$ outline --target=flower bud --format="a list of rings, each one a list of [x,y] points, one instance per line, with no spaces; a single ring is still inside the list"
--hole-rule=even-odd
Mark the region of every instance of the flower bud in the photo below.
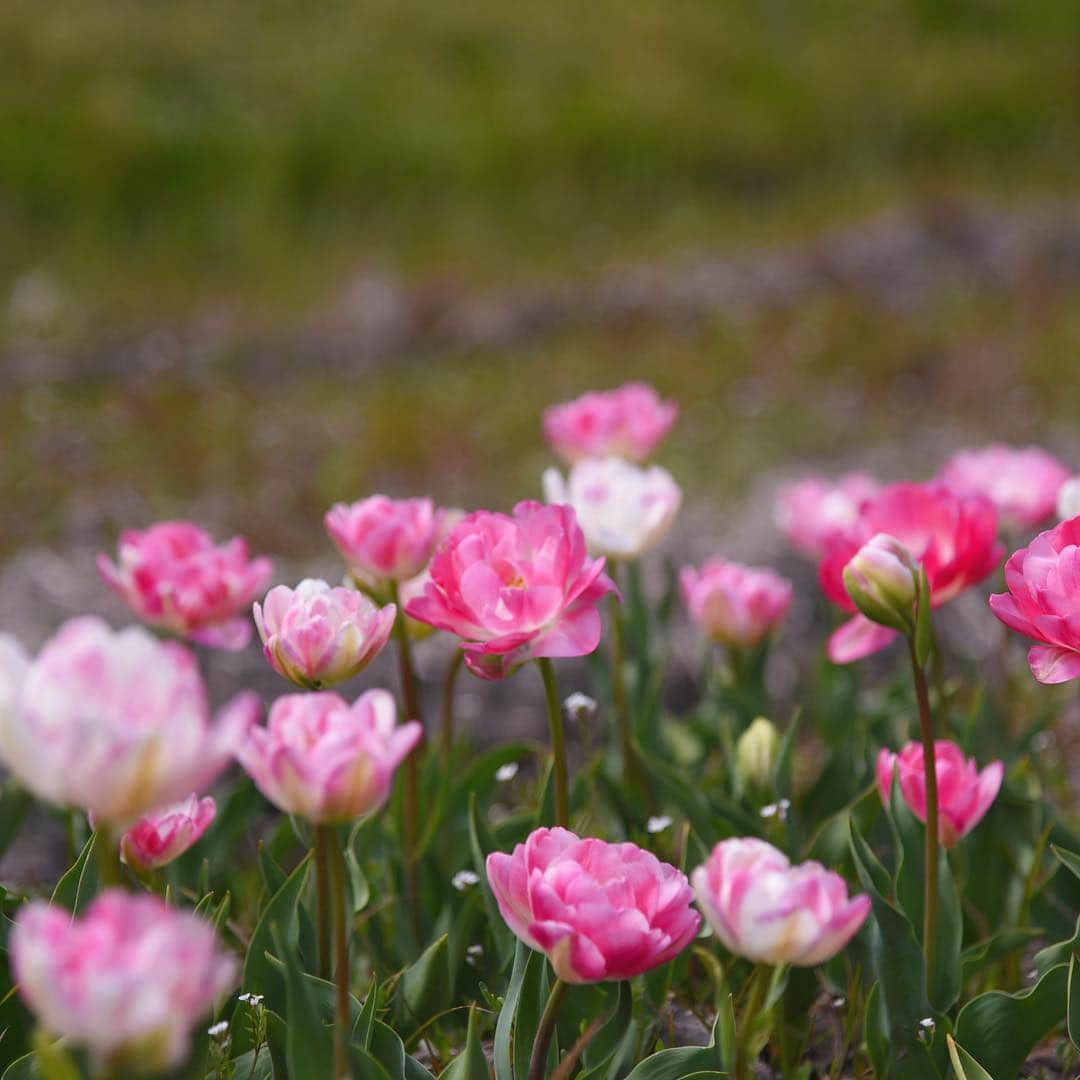
[[[774,725],[765,717],[757,717],[736,741],[736,764],[738,775],[746,787],[766,791],[771,785],[780,744],[780,737]]]
[[[918,588],[918,566],[908,549],[896,538],[884,533],[879,533],[866,542],[847,564],[843,572],[844,585],[852,601],[865,616],[874,622],[911,635],[915,627],[915,610]]]

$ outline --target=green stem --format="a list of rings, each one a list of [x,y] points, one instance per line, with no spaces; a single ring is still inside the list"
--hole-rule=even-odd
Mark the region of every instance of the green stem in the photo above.
[[[350,993],[349,940],[346,913],[348,883],[346,866],[339,838],[333,827],[327,826],[326,842],[329,848],[332,880],[335,958],[336,1018],[334,1029],[335,1080],[348,1080],[350,1075],[347,1058],[346,1041],[350,1026]]]
[[[921,741],[923,746],[926,805],[925,850],[925,885],[923,939],[928,994],[932,984],[935,956],[938,890],[938,799],[933,725],[925,673],[917,659],[913,642],[909,642],[909,652],[919,712]]]
[[[442,757],[444,768],[449,767],[453,746],[454,724],[454,694],[457,678],[463,665],[465,652],[458,647],[454,653],[447,670],[443,685],[441,705],[441,722]]]
[[[565,828],[569,827],[568,775],[562,709],[558,694],[554,668],[549,658],[541,658],[537,660],[543,680],[548,708],[551,746],[553,757],[553,772],[555,800],[555,824]]]
[[[747,1002],[743,1009],[736,1037],[736,1058],[733,1076],[737,1080],[747,1080],[751,1075],[751,1063],[749,1059],[753,1038],[753,1031],[771,979],[771,969],[764,965],[757,965],[751,974]]]
[[[331,970],[330,961],[332,931],[331,922],[330,857],[330,846],[336,843],[333,826],[317,825],[314,830],[314,856],[316,875],[317,921],[318,941],[318,973],[321,979],[329,979]]]
[[[535,1036],[527,1080],[544,1080],[549,1046],[555,1027],[562,1000],[568,987],[561,979],[556,979],[551,989]]]
[[[99,881],[102,888],[123,886],[123,879],[119,856],[118,842],[110,827],[104,824],[99,824],[95,831],[93,850],[97,864]]]

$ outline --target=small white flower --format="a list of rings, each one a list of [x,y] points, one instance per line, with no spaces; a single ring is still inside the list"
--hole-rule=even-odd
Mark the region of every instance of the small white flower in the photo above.
[[[649,818],[646,824],[646,829],[649,834],[656,834],[663,831],[672,825],[673,819],[669,816],[661,815],[659,816],[653,816]]]
[[[517,774],[519,770],[519,764],[516,762],[510,762],[499,767],[495,773],[495,779],[499,782],[507,782],[513,779]]]
[[[222,1020],[207,1029],[207,1034],[213,1038],[221,1038],[228,1032],[229,1024],[227,1020]]]
[[[831,1003],[833,1008],[838,1009],[843,1008],[846,1004],[846,1000],[843,996],[838,996],[833,999]]]
[[[483,946],[479,944],[474,944],[467,947],[466,952],[466,962],[475,967],[477,960],[483,955]]]
[[[239,996],[238,1000],[247,1004],[252,1007],[256,1007],[260,1005],[264,999],[263,995],[247,992],[240,995]]]
[[[760,816],[767,819],[777,815],[779,808],[777,804],[773,803],[760,808]]]
[[[778,817],[782,821],[786,821],[790,807],[790,800],[785,798],[776,803],[769,804],[761,808],[760,812],[760,816],[764,818]]]
[[[451,882],[452,886],[459,892],[476,884],[479,880],[478,875],[470,870],[464,869],[453,875]]]
[[[919,1022],[919,1028],[918,1035],[921,1041],[929,1043],[933,1039],[936,1028],[936,1023],[932,1017],[924,1017]]]
[[[581,692],[573,692],[563,702],[564,711],[569,718],[576,721],[592,718],[598,708],[596,700]]]

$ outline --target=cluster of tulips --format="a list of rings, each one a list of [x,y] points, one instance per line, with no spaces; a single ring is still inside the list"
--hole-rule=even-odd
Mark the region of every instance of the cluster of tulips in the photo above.
[[[343,585],[313,579],[269,588],[273,567],[238,538],[220,546],[195,524],[171,521],[121,535],[117,557],[99,556],[100,576],[144,625],[115,630],[90,615],[66,622],[33,659],[10,637],[0,639],[0,757],[15,781],[89,839],[51,901],[7,896],[9,976],[39,1032],[7,1033],[11,1076],[226,1076],[489,1077],[565,1077],[749,1076],[768,1061],[784,1075],[812,1075],[792,1028],[807,1031],[816,993],[850,1006],[852,1019],[825,1065],[835,1074],[864,1060],[881,1076],[1000,1076],[1003,1013],[978,1002],[1033,994],[1016,980],[1038,887],[1048,886],[1046,842],[1058,841],[1068,877],[1068,823],[1042,789],[1020,860],[1021,900],[992,921],[956,884],[969,859],[949,858],[995,806],[1007,774],[1001,759],[979,764],[944,734],[969,701],[943,671],[933,612],[993,576],[1010,541],[1061,514],[1064,520],[1011,555],[989,609],[1007,626],[1034,640],[1027,661],[1040,684],[1080,678],[1080,479],[1045,451],[997,446],[956,455],[931,482],[881,485],[865,474],[806,479],[780,492],[775,520],[793,549],[815,562],[823,594],[841,612],[828,639],[826,675],[858,710],[858,688],[843,667],[901,642],[909,681],[871,688],[882,731],[896,732],[917,716],[917,738],[876,745],[868,790],[850,749],[815,788],[791,763],[822,756],[811,733],[767,721],[766,659],[796,597],[793,584],[775,571],[716,558],[669,575],[711,656],[700,682],[702,707],[678,738],[661,700],[668,625],[647,600],[638,562],[661,542],[678,514],[682,492],[665,468],[647,463],[676,420],[677,408],[640,383],[548,408],[543,433],[569,470],[543,474],[544,502],[522,501],[509,513],[438,508],[431,499],[375,496],[328,510],[324,527],[343,560]],[[453,735],[454,689],[461,665],[480,680],[501,681],[534,664],[544,690],[549,734],[530,796],[481,815],[475,798],[516,777],[518,762],[484,757]],[[219,807],[206,792],[236,762],[248,779],[233,780],[231,807],[252,784],[287,820],[250,801],[239,832],[275,837],[257,856],[264,882],[249,920],[230,918],[198,849],[213,844]],[[245,690],[213,715],[194,648],[245,649],[255,629],[267,663],[293,687],[268,706]],[[581,692],[561,699],[556,662],[596,654],[609,625],[609,659],[564,669],[594,686],[610,717],[610,748],[595,758],[567,753],[566,720],[581,746],[599,711]],[[438,630],[456,640],[445,681],[441,753],[425,720],[413,651]],[[1055,1003],[1004,1057],[1014,1066],[1065,1017],[1074,964],[1071,945],[1039,972],[1054,974]],[[484,953],[484,979],[448,976],[473,990],[468,1018],[424,1011],[434,968],[477,966]],[[332,688],[358,675],[388,646],[398,653],[399,693],[369,688],[351,701]],[[703,1010],[713,1041],[684,1046],[658,1016]],[[456,872],[443,907],[431,871],[464,847],[472,867]],[[390,892],[372,914],[369,880],[379,876]],[[866,722],[857,728],[863,759],[873,747]],[[489,1013],[497,1017],[490,1051],[481,1038]],[[473,805],[447,816],[455,792]],[[578,988],[624,986],[597,998]],[[652,972],[637,996],[625,986]],[[427,1063],[413,1054],[427,1032]]]

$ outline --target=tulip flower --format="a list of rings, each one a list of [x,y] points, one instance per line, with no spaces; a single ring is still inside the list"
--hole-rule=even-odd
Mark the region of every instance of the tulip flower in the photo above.
[[[121,860],[126,864],[143,872],[153,871],[174,861],[195,844],[208,829],[216,814],[216,803],[212,797],[199,798],[193,794],[185,800],[143,817],[127,830],[120,842]]]
[[[332,685],[358,674],[385,646],[393,629],[397,607],[390,605],[380,608],[365,594],[344,587],[333,588],[324,581],[306,578],[294,590],[282,585],[271,589],[262,605],[255,603],[253,610],[255,623],[263,643],[265,658],[275,670],[298,685],[313,689]]]
[[[661,400],[653,388],[644,383],[632,382],[612,391],[587,393],[572,401],[550,407],[544,412],[543,433],[552,449],[569,464],[586,457],[617,456],[638,464],[648,459],[673,425],[678,415],[678,407],[674,402]]]
[[[249,559],[246,541],[239,537],[217,547],[209,534],[191,522],[160,522],[143,531],[127,530],[121,534],[117,563],[100,553],[96,563],[102,579],[148,625],[211,647],[234,650],[246,647],[252,631],[246,613],[255,597],[262,591],[271,573],[271,562],[265,558]]]
[[[825,962],[842,950],[863,924],[870,909],[870,900],[865,894],[849,898],[844,879],[813,861],[793,866],[785,855],[771,845],[754,838],[735,838],[718,843],[706,862],[692,873],[691,879],[699,906],[721,942],[731,952],[756,963],[811,966]]]
[[[548,503],[565,504],[573,507],[590,553],[614,559],[635,559],[656,545],[670,529],[681,502],[681,492],[669,473],[660,467],[640,468],[617,457],[580,459],[572,467],[566,480],[556,468],[545,471],[543,478],[544,495]]]
[[[1003,777],[1003,764],[996,760],[979,772],[974,758],[966,758],[958,745],[948,740],[937,740],[934,744],[934,763],[939,806],[938,833],[941,844],[949,849],[978,824],[991,806],[999,791]],[[903,799],[915,816],[924,823],[928,820],[923,747],[920,742],[910,742],[896,755],[884,747],[877,758],[877,782],[883,802],[888,807],[895,770]]]
[[[396,725],[396,706],[392,695],[384,690],[370,690],[350,705],[335,692],[321,692],[285,695],[271,705],[266,726],[254,726],[236,752],[237,759],[267,799],[286,813],[296,814],[316,824],[344,823],[374,812],[387,800],[396,768],[419,741],[422,731],[418,722]]]
[[[919,573],[919,569],[909,551],[894,537],[881,533],[871,538],[852,558],[843,571],[843,581],[849,596],[861,613],[872,621],[909,635],[914,632]]]
[[[41,900],[23,905],[15,916],[10,939],[10,956],[19,992],[46,1032],[88,1049],[95,1066],[111,1075],[160,1072],[180,1066],[188,1055],[192,1028],[234,984],[238,973],[237,959],[219,949],[212,927],[194,915],[174,909],[153,895],[134,895],[115,888],[100,894],[79,917]]]
[[[862,472],[851,472],[832,482],[818,477],[809,477],[783,488],[778,495],[774,512],[776,524],[793,548],[817,561],[823,557],[832,541],[843,535],[857,522],[862,504],[877,493],[879,486],[873,478]]]
[[[959,495],[983,495],[995,505],[1002,527],[1014,532],[1033,528],[1048,519],[1055,510],[1059,491],[1069,476],[1069,471],[1061,461],[1040,448],[1033,446],[1020,449],[1001,444],[993,444],[981,449],[961,451],[952,457],[937,475],[940,481]]]
[[[771,786],[781,741],[778,731],[770,721],[763,717],[757,717],[737,739],[735,751],[736,769],[743,784],[760,791],[766,790]]]
[[[161,642],[140,626],[114,632],[98,618],[82,617],[67,621],[32,663],[10,639],[0,652],[0,758],[24,786],[45,801],[82,808],[105,826],[125,826],[144,814],[205,788],[227,765],[244,731],[257,717],[260,703],[250,691],[236,695],[211,724],[206,691],[193,654],[177,642]]]
[[[1041,643],[1030,648],[1027,659],[1033,675],[1042,684],[1056,684],[1080,677],[1080,517],[1064,521],[1051,530],[1039,534],[1028,546],[1013,553],[1005,564],[1005,582],[1009,592],[989,596],[990,607],[999,620],[1020,633]]]
[[[680,571],[680,585],[684,601],[692,620],[707,637],[720,644],[744,648],[755,647],[780,626],[791,604],[793,593],[791,583],[769,569],[750,567],[715,557],[705,562],[699,570],[689,565]]]

